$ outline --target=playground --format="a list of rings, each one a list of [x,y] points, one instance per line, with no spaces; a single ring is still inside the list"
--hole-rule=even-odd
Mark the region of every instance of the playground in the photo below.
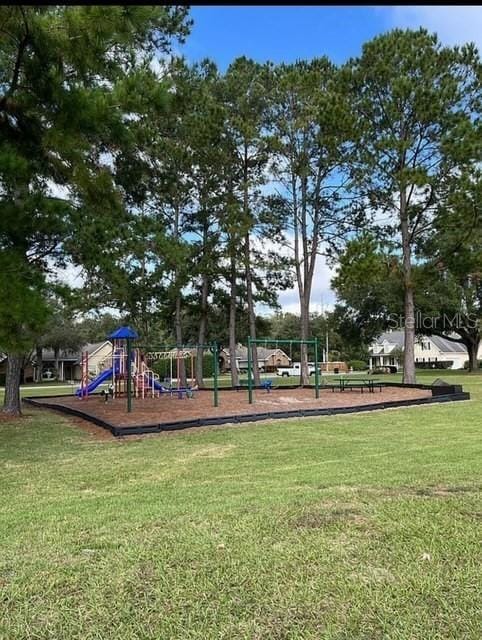
[[[212,419],[219,424],[241,421],[236,418],[246,416],[256,420],[261,418],[268,419],[278,413],[288,417],[290,412],[302,416],[315,411],[328,410],[347,409],[377,404],[381,408],[389,402],[414,401],[431,398],[431,391],[427,389],[385,387],[373,393],[356,391],[339,392],[328,389],[320,389],[319,398],[315,398],[313,388],[290,388],[280,386],[270,391],[262,390],[254,390],[254,404],[249,403],[247,391],[243,389],[236,390],[224,389],[219,391],[219,406],[213,406],[212,390],[195,391],[192,398],[179,397],[177,393],[164,394],[159,397],[134,398],[131,412],[127,412],[125,398],[118,398],[105,402],[101,395],[92,395],[81,401],[76,397],[64,396],[36,399],[36,404],[42,404],[62,410],[73,411],[78,415],[82,414],[87,419],[96,418],[120,429],[136,426],[162,425],[169,426],[188,422],[207,423]]]
[[[469,397],[462,389],[449,386],[438,388],[427,385],[405,385],[381,382],[371,377],[366,378],[342,377],[330,381],[321,379],[318,367],[318,344],[316,340],[294,341],[307,351],[313,348],[314,364],[314,384],[281,384],[279,379],[264,379],[255,387],[250,355],[252,345],[261,342],[248,338],[248,373],[235,388],[220,388],[218,370],[218,344],[206,345],[163,347],[157,349],[133,348],[132,344],[138,337],[136,332],[129,327],[120,327],[109,336],[112,341],[112,353],[102,370],[93,377],[89,369],[88,354],[82,360],[82,381],[74,396],[57,396],[30,398],[27,402],[83,418],[107,429],[117,436],[181,429],[200,426],[236,423],[263,420],[356,412],[452,400],[463,400]],[[212,376],[207,385],[198,386],[195,375],[195,353],[205,367],[204,353],[205,349],[212,367]]]

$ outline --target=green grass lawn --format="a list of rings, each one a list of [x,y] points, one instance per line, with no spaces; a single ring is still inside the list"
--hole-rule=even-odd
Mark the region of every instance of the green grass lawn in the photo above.
[[[325,640],[481,640],[481,596],[482,376],[449,373],[450,378],[472,393],[472,401],[352,415],[267,422],[119,440],[98,440],[57,414],[26,407],[24,420],[0,423],[0,639],[4,640],[163,640],[308,639]],[[430,383],[438,374],[420,375]]]

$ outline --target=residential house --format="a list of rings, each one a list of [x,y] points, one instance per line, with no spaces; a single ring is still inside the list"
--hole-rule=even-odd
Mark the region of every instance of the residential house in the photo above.
[[[274,372],[279,367],[290,366],[291,362],[290,358],[282,349],[258,346],[257,349],[259,371],[270,372]],[[248,348],[238,343],[236,350],[236,362],[238,370],[243,371],[248,371]],[[227,372],[231,370],[231,366],[229,349],[225,348],[220,351],[220,368],[221,372]]]
[[[95,376],[105,368],[112,366],[112,343],[107,340],[102,342],[85,344],[79,351],[63,350],[59,351],[57,360],[58,364],[58,374],[56,378],[56,360],[54,351],[50,349],[42,349],[42,380],[46,381],[51,380],[65,381],[69,380],[80,381],[82,373],[82,358],[84,353],[88,353],[88,367],[90,377]],[[21,380],[25,383],[37,381],[37,365],[35,352],[26,362],[23,368]],[[7,355],[0,353],[0,383],[4,384],[7,361]]]
[[[57,379],[61,381],[69,380],[80,381],[82,373],[82,360],[83,354],[88,353],[88,368],[90,376],[95,376],[102,370],[111,366],[112,350],[112,343],[107,340],[102,342],[85,344],[79,351],[60,350],[58,357],[58,375]],[[55,365],[56,363],[54,351],[45,349],[42,352],[42,380],[55,379]]]
[[[468,359],[468,354],[464,345],[436,336],[423,336],[416,338],[414,350],[415,363],[433,363],[435,368],[437,362],[452,362],[448,368],[461,370]],[[404,331],[392,331],[383,333],[372,343],[369,352],[369,368],[394,366],[398,369],[402,364],[400,353],[404,346]],[[482,345],[478,357],[482,355]]]

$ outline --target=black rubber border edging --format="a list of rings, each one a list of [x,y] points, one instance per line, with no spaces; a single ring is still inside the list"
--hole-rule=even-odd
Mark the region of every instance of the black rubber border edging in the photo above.
[[[470,392],[459,391],[460,385],[451,385],[455,392],[420,399],[392,401],[346,407],[333,407],[278,411],[263,413],[221,416],[143,425],[131,425],[123,427],[110,423],[86,412],[62,405],[38,401],[47,398],[64,398],[64,395],[26,397],[22,400],[36,407],[45,408],[81,418],[89,421],[108,430],[116,437],[180,430],[188,428],[228,424],[239,424],[274,419],[281,419],[358,413],[376,410],[458,401],[470,400]],[[393,383],[383,383],[388,386],[406,387],[428,389],[441,388],[428,385]]]

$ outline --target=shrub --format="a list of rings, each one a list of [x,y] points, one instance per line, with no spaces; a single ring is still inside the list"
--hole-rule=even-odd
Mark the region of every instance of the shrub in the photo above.
[[[453,365],[453,361],[448,360],[448,361],[425,362],[416,362],[415,365],[417,369],[449,369]]]
[[[385,367],[375,367],[372,371],[373,374],[377,375],[390,373],[390,371],[388,367],[384,366]]]
[[[352,368],[355,371],[364,371],[368,369],[368,364],[365,362],[361,360],[354,360],[347,362],[348,369]]]
[[[468,370],[469,366],[469,362],[467,359],[464,363],[463,368],[466,370]],[[481,368],[482,370],[482,360],[478,360],[478,368]]]

